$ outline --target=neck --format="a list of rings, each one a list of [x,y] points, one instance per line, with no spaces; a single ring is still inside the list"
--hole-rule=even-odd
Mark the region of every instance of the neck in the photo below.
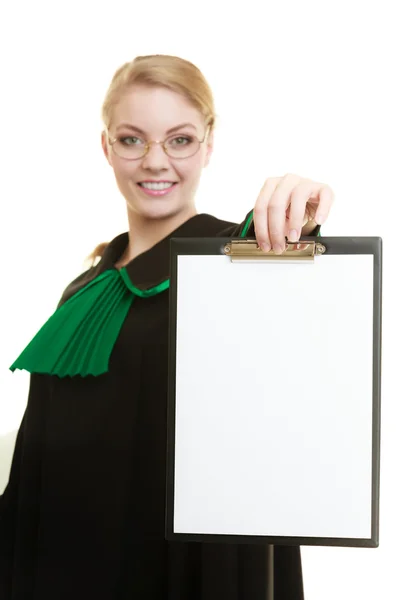
[[[163,219],[155,219],[142,217],[128,210],[129,234],[129,243],[124,253],[119,260],[116,266],[122,267],[139,255],[148,250],[163,239],[188,220],[197,214],[196,208],[192,206],[187,209],[176,214]]]

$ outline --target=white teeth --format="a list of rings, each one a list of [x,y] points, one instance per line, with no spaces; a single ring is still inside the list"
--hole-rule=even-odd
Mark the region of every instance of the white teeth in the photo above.
[[[148,182],[144,182],[140,184],[141,186],[147,189],[154,190],[162,190],[167,189],[173,186],[174,184],[170,182],[152,183]]]

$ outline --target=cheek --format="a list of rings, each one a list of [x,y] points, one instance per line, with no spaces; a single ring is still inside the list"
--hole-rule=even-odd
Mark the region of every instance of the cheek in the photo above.
[[[127,163],[115,163],[113,166],[114,174],[117,181],[123,184],[132,179],[134,179],[135,173],[137,169],[134,164],[126,162]]]
[[[176,171],[182,179],[193,181],[197,181],[200,177],[202,172],[203,164],[202,158],[200,157],[194,160],[194,156],[191,161],[181,165],[178,165]]]

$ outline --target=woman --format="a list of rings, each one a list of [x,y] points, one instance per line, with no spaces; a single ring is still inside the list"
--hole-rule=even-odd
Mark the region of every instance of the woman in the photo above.
[[[92,266],[67,286],[53,315],[11,368],[27,369],[31,374],[28,402],[16,442],[9,482],[0,503],[0,599],[83,600],[139,599],[144,600],[260,600],[266,598],[266,548],[232,544],[168,543],[164,538],[168,324],[169,241],[171,237],[255,236],[263,249],[283,252],[286,236],[295,241],[302,235],[317,235],[322,221],[327,217],[334,197],[328,186],[292,175],[267,179],[253,210],[239,226],[196,211],[195,195],[203,168],[208,164],[212,152],[215,115],[211,91],[199,70],[189,62],[172,56],[146,56],[123,65],[114,76],[104,102],[102,147],[126,202],[129,230],[94,252]],[[275,547],[275,599],[303,599],[300,553],[299,547]]]

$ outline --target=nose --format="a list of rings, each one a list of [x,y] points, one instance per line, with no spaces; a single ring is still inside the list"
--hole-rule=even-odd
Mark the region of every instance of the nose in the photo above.
[[[155,143],[151,143],[148,151],[146,155],[144,156],[142,164],[144,168],[155,170],[168,169],[169,167],[169,158],[165,152],[163,148],[161,143]]]

